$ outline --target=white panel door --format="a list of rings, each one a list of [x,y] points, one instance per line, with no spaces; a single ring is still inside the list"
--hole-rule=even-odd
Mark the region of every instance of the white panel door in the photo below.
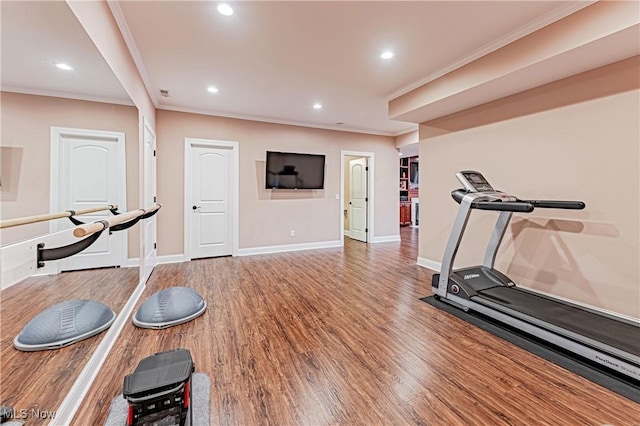
[[[156,138],[154,133],[150,126],[145,119],[144,128],[144,195],[144,204],[141,208],[149,208],[157,202],[156,193]],[[157,249],[156,245],[157,237],[157,215],[159,212],[155,215],[140,222],[144,229],[143,246],[142,250],[144,261],[144,267],[142,280],[145,281],[150,275],[157,262]]]
[[[360,241],[367,242],[367,162],[366,158],[355,159],[349,161],[350,179],[349,209],[350,213],[349,215],[350,237]]]
[[[78,134],[71,132],[59,132],[58,140],[60,157],[58,172],[58,211],[77,210],[112,204],[118,204],[120,212],[126,211],[126,199],[122,184],[125,180],[125,165],[122,156],[124,149],[118,144],[124,144],[124,134],[121,139],[107,136],[102,131],[90,136],[89,131],[83,131]],[[126,231],[115,232],[110,236],[108,231],[104,231],[97,241],[82,252],[59,261],[57,268],[61,271],[116,266],[121,266],[126,248]],[[108,218],[113,215],[108,211],[103,211],[76,217],[86,223]],[[75,227],[70,221],[59,219],[56,223],[58,230]]]
[[[233,255],[232,229],[232,218],[231,214],[232,202],[231,171],[233,162],[232,161],[232,149],[193,146],[191,150],[191,204],[186,207],[190,210],[186,213],[192,215],[191,226],[191,258],[200,258]]]

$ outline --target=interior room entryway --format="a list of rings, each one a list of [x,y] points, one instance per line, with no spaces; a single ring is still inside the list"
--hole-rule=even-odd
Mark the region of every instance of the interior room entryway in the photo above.
[[[341,176],[341,187],[343,206],[341,213],[341,239],[344,243],[344,236],[363,242],[373,242],[373,184],[374,168],[373,153],[365,152],[342,151],[341,156],[342,171]]]
[[[238,142],[185,138],[185,199],[184,204],[185,224],[185,258],[190,259],[235,255],[237,251],[238,219]]]

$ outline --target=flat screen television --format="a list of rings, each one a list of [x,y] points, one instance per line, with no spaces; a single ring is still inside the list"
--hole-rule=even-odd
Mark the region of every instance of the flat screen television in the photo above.
[[[267,151],[266,163],[265,189],[324,189],[324,181],[325,155]]]

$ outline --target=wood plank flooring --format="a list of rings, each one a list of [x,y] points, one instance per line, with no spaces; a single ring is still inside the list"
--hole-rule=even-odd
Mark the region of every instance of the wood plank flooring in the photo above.
[[[37,420],[38,413],[44,417],[58,408],[78,375],[98,345],[104,332],[98,335],[61,349],[33,352],[22,352],[14,348],[13,341],[28,321],[47,308],[63,301],[78,299],[94,300],[105,304],[116,312],[120,311],[139,282],[138,268],[107,268],[70,272],[55,275],[29,278],[0,292],[0,405],[5,406],[12,406],[19,418],[25,412],[27,424],[47,423],[48,419]]]
[[[157,266],[139,303],[157,291],[172,286],[188,286],[199,292],[208,302],[207,313],[192,322],[160,331],[138,329],[129,321],[83,403],[74,424],[101,424],[106,418],[112,398],[121,393],[124,375],[131,373],[141,359],[153,353],[180,347],[190,349],[198,372],[206,372],[211,379],[211,420],[213,425],[486,425],[640,425],[640,407],[635,403],[468,324],[419,300],[430,293],[430,271],[417,266],[417,230],[402,228],[403,243],[385,243],[368,245],[346,239],[344,248],[245,257],[209,259]]]

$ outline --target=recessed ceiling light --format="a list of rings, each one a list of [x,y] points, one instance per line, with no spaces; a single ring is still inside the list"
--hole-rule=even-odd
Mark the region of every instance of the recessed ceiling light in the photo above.
[[[385,51],[379,56],[383,59],[391,59],[394,55],[394,53],[390,51]]]
[[[402,152],[398,152],[398,155],[401,156],[403,155]]]
[[[322,105],[319,103],[315,103],[313,106],[313,108],[318,110],[321,109],[322,109]]]
[[[211,86],[207,88],[207,91],[211,93],[218,93],[219,89],[213,86]]]
[[[219,13],[225,16],[231,16],[234,14],[234,10],[233,9],[230,5],[226,4],[223,3],[223,4],[218,5],[217,9]]]
[[[56,67],[62,70],[64,70],[68,71],[73,70],[73,68],[67,64],[63,63],[55,63]]]

